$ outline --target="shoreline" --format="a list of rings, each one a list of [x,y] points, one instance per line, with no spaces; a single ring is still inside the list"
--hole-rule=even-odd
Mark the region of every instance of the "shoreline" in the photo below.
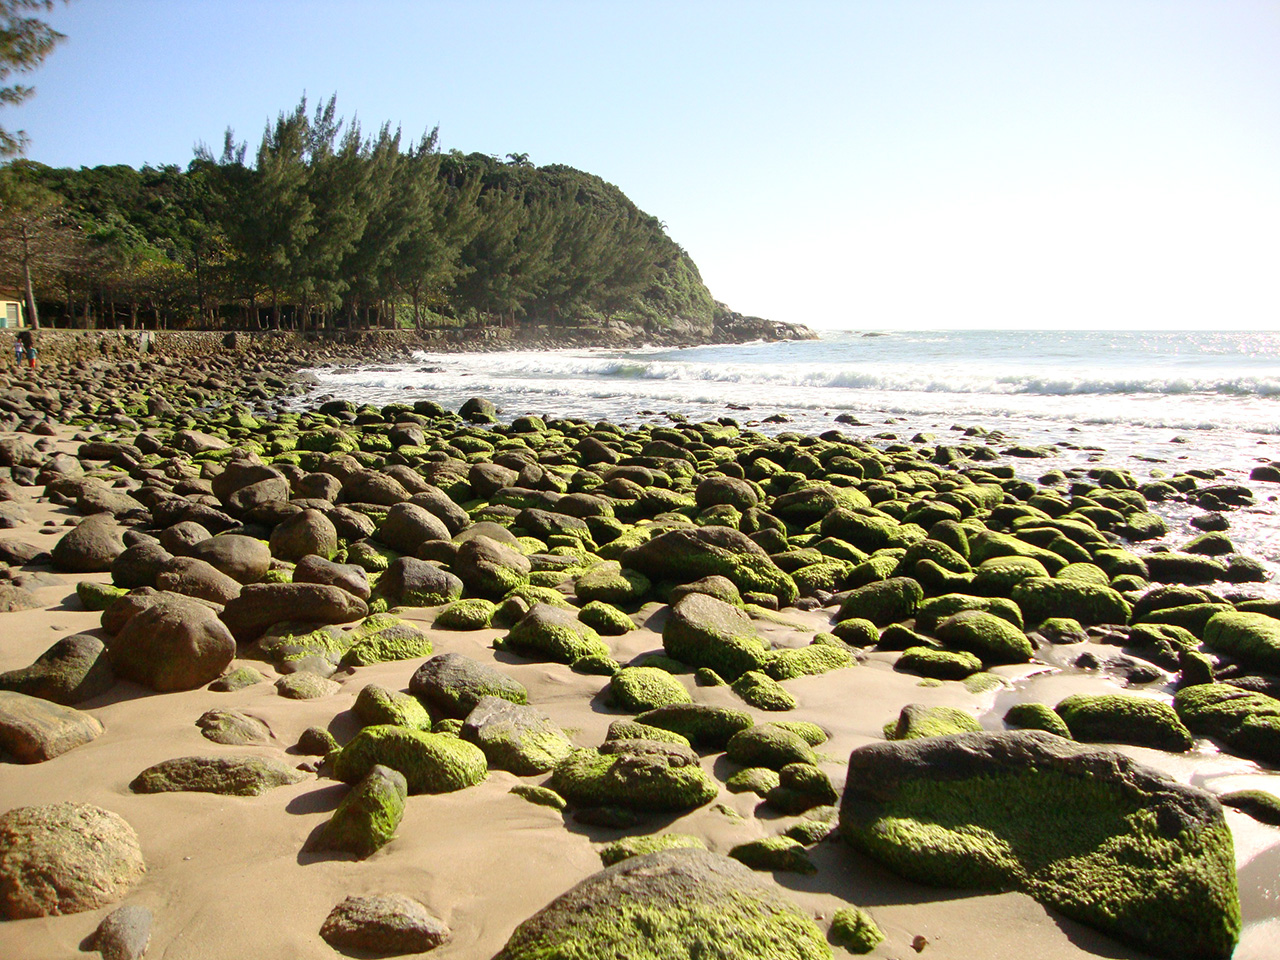
[[[366,683],[400,692],[426,656],[337,669],[330,676],[339,689],[314,700],[285,699],[274,684],[289,674],[242,642],[230,667],[253,666],[266,680],[227,694],[206,687],[164,694],[127,680],[78,705],[106,727],[100,738],[44,763],[0,766],[0,809],[72,799],[116,811],[138,831],[149,872],[124,899],[93,910],[40,919],[0,921],[0,953],[37,959],[67,956],[120,903],[144,906],[154,914],[151,954],[188,958],[218,953],[278,957],[334,955],[317,934],[327,911],[349,893],[399,892],[416,897],[452,928],[452,940],[431,952],[441,958],[490,957],[525,918],[600,868],[599,845],[632,833],[692,833],[718,854],[796,823],[751,793],[732,793],[722,783],[735,766],[718,751],[704,752],[697,763],[719,788],[713,802],[623,830],[583,823],[509,793],[512,786],[545,783],[545,775],[520,776],[492,767],[484,782],[459,792],[410,797],[396,838],[367,860],[305,854],[303,848],[347,789],[325,773],[248,798],[204,793],[135,794],[128,784],[145,766],[184,755],[251,755],[296,764],[311,761],[294,746],[308,727],[321,726],[346,743],[361,727],[351,710]],[[306,381],[292,361],[214,355],[201,370],[164,356],[113,362],[111,356],[81,367],[50,362],[33,377],[3,375],[0,439],[29,444],[39,463],[9,465],[8,501],[24,511],[1,537],[49,548],[86,516],[85,498],[34,481],[58,454],[116,482],[115,493],[141,494],[144,485],[228,510],[211,486],[226,459],[172,445],[184,421],[228,444],[268,444],[258,455],[288,465],[269,449],[299,425],[250,414],[251,407],[283,411]],[[784,681],[798,706],[780,715],[746,703],[727,686],[702,686],[691,672],[673,675],[697,703],[745,711],[758,723],[785,718],[816,723],[828,734],[816,764],[838,789],[850,751],[877,741],[905,703],[961,708],[995,731],[1010,700],[1054,700],[1070,693],[1134,692],[1168,701],[1176,670],[1144,689],[1123,686],[1119,667],[1076,667],[1074,657],[1087,652],[1107,662],[1118,653],[1115,634],[1099,630],[1076,644],[1050,644],[1036,634],[1036,661],[984,670],[999,683],[983,689],[895,670],[899,651],[851,648],[857,665]],[[818,874],[772,873],[772,882],[825,928],[834,910],[852,902],[869,910],[888,938],[873,955],[894,958],[923,936],[929,956],[965,960],[1035,955],[1055,960],[1142,955],[1019,894],[962,893],[912,884],[832,838],[808,850]],[[577,748],[596,748],[612,722],[635,714],[604,703],[610,679],[492,647],[508,629],[447,630],[435,625],[441,606],[401,605],[398,616],[430,637],[434,653],[461,653],[513,677]],[[56,639],[87,631],[103,637],[100,613],[83,608],[75,583],[109,584],[111,572],[69,573],[40,565],[13,570],[30,581],[38,607],[6,614],[0,673],[29,665]],[[681,457],[670,450],[675,425],[619,433],[619,445],[636,444],[635,467],[665,475],[667,486],[648,486],[652,516],[626,516],[625,496],[611,501],[630,524],[655,521],[667,508],[691,521],[701,512],[690,481],[729,463],[714,451],[738,438],[707,433]],[[1229,808],[1245,899],[1246,938],[1235,960],[1261,960],[1278,932],[1268,879],[1280,863],[1280,832]],[[1114,747],[1185,782],[1213,783],[1216,794],[1249,786],[1280,793],[1280,775],[1201,741],[1186,755],[1135,746]],[[513,445],[459,452],[468,468],[523,448],[554,475],[557,439],[532,423],[486,428],[423,411],[421,429]],[[776,613],[758,605],[750,613],[756,629],[778,649],[803,649],[832,623],[834,591],[823,591]],[[607,639],[611,656],[623,665],[664,650],[663,631],[671,606],[655,593],[626,609],[636,629]],[[467,521],[553,507],[560,492],[529,471],[529,488],[506,476]],[[345,457],[373,471],[441,462],[397,452],[426,445],[398,443],[308,452],[306,463],[338,469]],[[264,742],[234,747],[205,740],[194,721],[209,709],[233,710],[262,721],[271,732]],[[337,405],[332,429],[360,437],[388,437],[413,407],[361,424],[354,408]],[[146,521],[126,507],[116,515],[123,530],[160,535],[154,504]],[[268,532],[290,514],[277,507],[235,519]],[[155,450],[138,460],[126,447],[148,429],[158,438]],[[542,532],[542,547],[573,558],[565,533]],[[793,550],[816,550],[797,520],[786,530]],[[771,512],[789,488],[762,474]],[[434,478],[463,501],[461,481],[436,472]],[[782,456],[776,441],[747,439],[751,448]],[[934,465],[939,481],[964,476],[948,466]],[[342,498],[381,518],[373,503]],[[875,489],[875,480],[864,477],[850,487]],[[43,426],[49,416],[82,423]],[[562,432],[572,422],[556,420],[543,426]],[[97,432],[109,446],[84,447]],[[576,591],[566,579],[560,591],[571,601]],[[589,535],[599,550],[605,524]],[[140,397],[148,383],[154,413]],[[926,462],[900,453],[918,471]]]

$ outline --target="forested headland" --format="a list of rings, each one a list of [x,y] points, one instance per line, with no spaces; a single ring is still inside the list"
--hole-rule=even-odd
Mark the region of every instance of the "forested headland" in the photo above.
[[[730,314],[713,300],[688,254],[667,235],[659,219],[640,210],[616,186],[563,164],[534,167],[524,153],[499,157],[440,150],[435,130],[410,140],[386,123],[372,134],[338,116],[334,97],[309,110],[306,98],[267,126],[255,150],[228,130],[220,152],[200,145],[188,166],[55,168],[20,159],[0,168],[0,282],[22,299],[34,298],[40,324],[84,328],[294,329],[550,325],[579,328],[619,321],[652,332],[677,324],[697,331]]]

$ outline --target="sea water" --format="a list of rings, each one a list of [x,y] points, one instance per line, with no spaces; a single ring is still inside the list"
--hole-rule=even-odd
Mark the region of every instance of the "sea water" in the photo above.
[[[1142,481],[1194,467],[1224,469],[1231,480],[1246,481],[1253,466],[1280,458],[1280,332],[919,331],[882,333],[825,330],[819,340],[693,347],[417,354],[410,363],[315,370],[321,384],[314,393],[376,404],[429,398],[453,410],[473,395],[493,399],[507,419],[530,413],[634,425],[667,421],[671,415],[700,421],[728,418],[764,434],[834,430],[881,445],[925,434],[938,443],[981,442],[1001,452],[1012,445],[1053,446],[1051,458],[1007,458],[1019,475],[1034,480],[1052,468],[1086,467],[1098,463],[1128,468]],[[1230,535],[1241,550],[1265,561],[1280,576],[1280,518],[1278,485],[1252,482],[1259,504],[1233,512]],[[1183,503],[1158,507],[1175,528],[1165,544],[1174,547],[1196,533],[1186,522],[1199,511]],[[964,436],[975,429],[995,436]]]

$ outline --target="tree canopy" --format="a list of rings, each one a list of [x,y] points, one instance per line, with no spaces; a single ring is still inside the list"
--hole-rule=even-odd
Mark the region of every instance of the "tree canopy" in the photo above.
[[[52,11],[54,0],[0,0],[0,105],[15,105],[24,101],[34,93],[34,88],[27,85],[7,82],[16,73],[27,73],[36,69],[65,36],[33,14]],[[23,153],[27,136],[21,131],[12,132],[0,126],[0,157],[12,157]]]
[[[371,132],[339,116],[333,96],[311,109],[305,99],[267,124],[255,149],[226,130],[220,153],[202,144],[187,168],[108,166],[67,170],[19,160],[0,170],[0,179],[40,189],[74,234],[73,253],[33,269],[36,297],[51,304],[56,322],[90,325],[289,326],[454,325],[598,323],[614,317],[656,328],[676,318],[710,324],[715,307],[693,264],[655,217],[640,210],[613,184],[565,165],[535,166],[524,152],[495,156],[440,151],[435,130],[412,140],[388,123]],[[0,222],[0,274],[15,275],[15,250]],[[0,188],[0,221],[19,215],[21,203],[6,205]]]

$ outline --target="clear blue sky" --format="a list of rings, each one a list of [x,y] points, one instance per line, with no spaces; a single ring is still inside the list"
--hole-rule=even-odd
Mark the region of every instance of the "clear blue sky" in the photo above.
[[[38,94],[28,104],[0,112],[0,121],[31,135],[30,158],[54,165],[187,163],[198,140],[219,147],[227,125],[255,145],[266,121],[307,93],[312,101],[336,92],[340,111],[372,129],[387,119],[414,135],[439,124],[442,148],[491,153],[527,152],[534,164],[566,163],[616,183],[691,252],[715,296],[741,311],[828,328],[949,327],[1280,328],[1280,2],[1270,0],[900,0],[820,2],[380,0],[77,0],[51,17],[68,38],[33,78]]]

